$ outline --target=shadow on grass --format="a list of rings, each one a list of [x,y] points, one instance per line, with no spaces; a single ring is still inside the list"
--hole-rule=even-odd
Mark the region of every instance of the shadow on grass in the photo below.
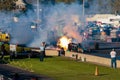
[[[10,63],[8,61],[0,59],[0,64],[5,64]]]
[[[53,58],[53,56],[45,56],[45,58]]]
[[[98,77],[107,75],[109,74],[97,74],[99,75],[91,74],[87,73],[89,74],[85,73],[84,73],[79,75],[83,75],[86,76],[84,75],[91,76],[100,76]]]
[[[97,76],[104,76],[109,74],[100,74]]]

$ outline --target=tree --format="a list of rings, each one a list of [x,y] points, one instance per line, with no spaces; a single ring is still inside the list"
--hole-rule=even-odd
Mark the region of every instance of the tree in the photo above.
[[[16,6],[16,1],[19,1],[17,0],[0,0],[0,10],[10,11],[15,10],[20,10],[25,11],[26,10],[26,6],[23,7],[25,8],[21,7],[23,8],[18,8],[17,4]],[[23,1],[26,5],[25,0],[23,0]]]
[[[115,14],[120,14],[120,7],[119,9],[120,5],[120,0],[112,0],[111,3],[112,1],[111,5],[112,3],[112,9]]]
[[[15,7],[15,3],[13,3],[17,0],[0,0],[0,10],[13,10]]]

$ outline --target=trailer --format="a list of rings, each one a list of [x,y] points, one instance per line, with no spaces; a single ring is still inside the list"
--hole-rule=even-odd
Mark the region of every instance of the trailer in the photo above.
[[[84,41],[81,43],[83,48],[83,50],[87,51],[91,52],[90,51],[94,50],[107,49],[114,49],[112,48],[117,49],[119,49],[120,47],[120,42],[107,42],[99,40],[88,40]]]
[[[108,42],[97,40],[86,40],[80,43],[71,43],[68,45],[68,49],[69,51],[80,52],[84,53],[85,52],[90,52],[94,50],[99,50],[110,49],[114,49],[112,48],[117,49],[119,49],[120,47],[120,42]]]

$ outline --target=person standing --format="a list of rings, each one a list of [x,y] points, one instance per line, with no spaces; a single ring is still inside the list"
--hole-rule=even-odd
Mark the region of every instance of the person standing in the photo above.
[[[40,61],[44,61],[45,53],[45,42],[42,42],[42,45],[40,47]]]
[[[46,57],[46,51],[45,53],[46,43],[44,42],[42,42],[44,51],[44,57]]]
[[[59,52],[59,56],[63,55],[64,57],[65,55],[65,51],[63,47],[62,47]]]
[[[1,47],[1,58],[0,59],[3,59],[6,52],[4,44],[2,44]]]
[[[10,54],[10,61],[14,60],[15,58],[15,52],[11,51]]]
[[[116,62],[116,54],[117,54],[115,50],[113,48],[111,52],[110,51],[111,61],[111,66],[112,68],[116,68],[117,63]]]

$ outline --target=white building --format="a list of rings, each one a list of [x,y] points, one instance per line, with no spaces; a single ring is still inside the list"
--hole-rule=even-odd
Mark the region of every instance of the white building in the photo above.
[[[85,20],[90,21],[95,21],[103,23],[111,24],[115,26],[113,27],[119,27],[120,25],[120,15],[110,14],[97,14],[95,15],[91,16],[93,17],[89,17]]]

